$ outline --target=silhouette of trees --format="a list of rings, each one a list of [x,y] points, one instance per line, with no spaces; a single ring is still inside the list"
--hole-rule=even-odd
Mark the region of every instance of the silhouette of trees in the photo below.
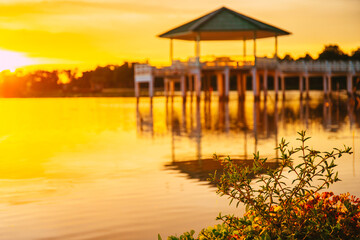
[[[105,88],[134,89],[134,63],[125,62],[123,65],[110,65],[99,67],[91,71],[79,72],[76,70],[62,70],[48,71],[40,70],[25,74],[21,70],[14,73],[7,71],[0,72],[0,97],[27,97],[50,96],[62,96],[74,93],[89,93],[100,92]],[[343,52],[338,45],[325,45],[323,50],[319,53],[318,58],[313,58],[308,52],[304,56],[295,60],[298,61],[310,61],[314,60],[327,61],[342,61],[347,60],[356,61],[360,61],[360,46],[349,55]],[[280,61],[295,61],[291,54],[286,54],[283,58],[279,58]],[[159,84],[163,81],[157,81],[159,86]]]
[[[327,60],[331,61],[342,60],[348,60],[349,58],[349,56],[342,51],[339,47],[338,45],[327,45],[323,48],[325,49],[319,54],[318,60]]]
[[[282,59],[279,60],[281,61],[294,61],[294,59],[290,54],[286,54]]]
[[[360,61],[360,46],[358,49],[352,52],[351,60],[358,61]]]
[[[307,54],[303,57],[298,58],[296,61],[313,61],[314,60],[310,54],[309,53],[305,53]]]

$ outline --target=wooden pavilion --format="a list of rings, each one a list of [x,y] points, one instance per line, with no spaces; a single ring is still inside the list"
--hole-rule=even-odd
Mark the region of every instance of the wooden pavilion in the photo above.
[[[180,82],[182,96],[185,97],[188,88],[191,92],[194,88],[197,97],[201,97],[202,82],[208,87],[210,83],[211,76],[216,76],[218,93],[220,98],[228,99],[230,88],[230,75],[236,75],[237,83],[237,89],[240,99],[245,99],[246,83],[246,77],[250,75],[252,78],[252,87],[255,99],[259,99],[261,87],[263,90],[265,99],[267,97],[268,77],[270,74],[274,80],[274,90],[277,98],[279,87],[279,83],[278,79],[280,78],[283,95],[285,95],[285,76],[299,76],[299,89],[302,97],[304,86],[303,80],[305,80],[305,89],[308,97],[310,76],[323,76],[324,93],[331,93],[331,74],[347,75],[347,89],[349,94],[351,94],[353,77],[360,74],[360,63],[347,63],[343,64],[331,63],[280,63],[277,58],[278,48],[278,36],[290,35],[289,32],[239,13],[224,7],[221,8],[159,35],[158,37],[170,39],[170,56],[171,66],[167,67],[159,68],[154,67],[147,64],[140,64],[135,67],[135,96],[140,97],[140,83],[145,82],[149,83],[149,95],[151,98],[154,94],[154,81],[155,77],[161,77],[164,79],[165,95],[173,94],[174,90],[175,82]],[[226,40],[238,40],[243,41],[243,61],[235,61],[228,58],[215,59],[215,61],[205,62],[200,62],[200,41],[224,41]],[[173,50],[173,40],[195,41],[195,58],[191,59],[187,62],[174,61]],[[266,38],[274,37],[275,46],[273,58],[258,58],[256,52],[256,43],[257,39]],[[253,40],[253,61],[247,61],[246,44],[247,40]]]

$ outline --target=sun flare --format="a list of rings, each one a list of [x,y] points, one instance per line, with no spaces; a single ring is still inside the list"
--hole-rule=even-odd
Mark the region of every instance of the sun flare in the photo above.
[[[24,54],[22,53],[5,50],[0,50],[0,71],[9,70],[13,73],[17,68],[26,66],[36,64],[36,61],[28,57]]]

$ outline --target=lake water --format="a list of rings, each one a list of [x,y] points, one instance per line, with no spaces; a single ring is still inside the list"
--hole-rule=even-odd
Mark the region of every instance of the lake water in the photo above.
[[[260,151],[261,156],[273,158],[278,154],[274,149],[283,136],[292,143],[297,138],[296,132],[306,128],[311,139],[308,144],[322,150],[327,150],[331,147],[340,147],[345,144],[354,148],[354,154],[338,161],[339,176],[343,181],[332,186],[331,190],[337,193],[346,192],[360,196],[360,113],[359,104],[349,101],[346,96],[336,96],[330,101],[324,100],[320,92],[311,92],[311,99],[300,101],[297,92],[290,91],[285,101],[275,101],[271,94],[266,102],[254,103],[249,91],[246,102],[237,102],[236,95],[232,94],[228,103],[218,101],[215,96],[209,101],[196,102],[188,98],[184,105],[181,97],[167,100],[163,97],[155,97],[151,105],[149,98],[141,98],[138,105],[135,98],[86,98],[0,99],[0,239],[125,239],[156,239],[159,232],[165,240],[169,234],[178,234],[191,229],[199,230],[203,227],[217,223],[215,219],[219,212],[242,214],[245,208],[229,206],[227,198],[217,196],[215,187],[206,182],[207,173],[219,167],[217,163],[211,160],[213,153],[242,160],[251,159],[253,151]]]

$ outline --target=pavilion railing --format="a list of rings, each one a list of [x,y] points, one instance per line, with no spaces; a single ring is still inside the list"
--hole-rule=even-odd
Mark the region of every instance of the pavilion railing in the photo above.
[[[260,69],[269,69],[278,70],[281,72],[312,73],[323,73],[327,74],[336,73],[347,73],[351,74],[360,73],[360,61],[283,61],[279,61],[274,58],[256,58],[256,67]],[[187,61],[173,61],[171,66],[157,68],[147,64],[136,64],[134,70],[136,76],[144,76],[155,75],[160,76],[181,75],[185,74],[192,69],[200,67],[195,59],[190,59]],[[200,63],[201,68],[205,69],[230,67],[234,69],[239,68],[246,68],[254,66],[255,61],[243,61],[236,59],[235,60],[229,57],[219,57],[212,61],[206,61]]]

